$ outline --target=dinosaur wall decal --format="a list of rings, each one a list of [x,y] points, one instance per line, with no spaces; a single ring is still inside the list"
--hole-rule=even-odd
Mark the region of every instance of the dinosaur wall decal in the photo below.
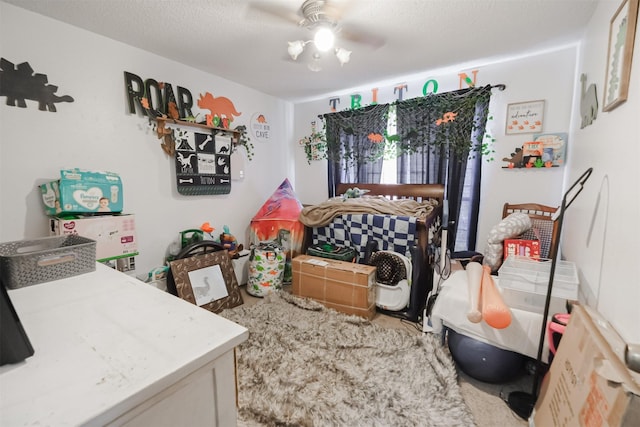
[[[26,100],[30,100],[37,101],[39,110],[44,111],[57,112],[55,103],[64,102],[73,102],[74,100],[70,95],[60,96],[54,94],[58,90],[58,86],[48,84],[48,80],[47,75],[39,73],[34,74],[34,71],[28,62],[21,63],[16,66],[10,61],[4,58],[0,58],[0,96],[7,96],[6,105],[27,108]]]
[[[596,88],[594,83],[590,84],[588,88],[586,88],[586,82],[587,76],[583,73],[580,78],[581,82],[581,97],[580,101],[581,123],[581,129],[591,124],[597,118],[598,110],[598,105]]]
[[[229,98],[223,97],[219,97],[215,98],[211,93],[207,92],[204,95],[200,94],[200,98],[197,102],[198,107],[206,110],[210,110],[212,117],[216,116],[221,119],[225,118],[232,122],[235,115],[240,117],[241,113],[236,111],[235,106]]]
[[[516,147],[513,153],[510,153],[511,157],[504,157],[502,160],[511,164],[509,167],[514,167],[519,168],[523,166],[523,151],[521,147]]]

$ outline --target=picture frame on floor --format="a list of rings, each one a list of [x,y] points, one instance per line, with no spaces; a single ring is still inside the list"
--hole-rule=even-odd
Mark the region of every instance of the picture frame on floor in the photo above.
[[[627,100],[631,70],[636,25],[640,0],[623,0],[610,22],[607,63],[603,101],[603,112],[611,111]]]
[[[231,308],[243,304],[243,301],[232,263],[227,251],[217,251],[171,261],[170,266],[174,279],[178,296],[186,301],[213,312],[218,313],[227,308]]]

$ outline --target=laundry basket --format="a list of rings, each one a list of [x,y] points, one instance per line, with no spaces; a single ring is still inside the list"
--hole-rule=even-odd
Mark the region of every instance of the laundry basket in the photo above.
[[[282,288],[284,271],[285,269],[286,255],[281,246],[275,242],[261,242],[257,245],[252,247],[249,261],[247,291],[251,296],[262,297]]]
[[[38,239],[15,241],[0,244],[0,278],[8,289],[14,289],[73,276],[96,270],[96,241],[77,235],[65,235]]]

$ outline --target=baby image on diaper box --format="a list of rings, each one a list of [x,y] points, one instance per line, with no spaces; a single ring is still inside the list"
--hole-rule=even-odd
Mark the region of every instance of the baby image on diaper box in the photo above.
[[[123,211],[122,183],[119,175],[111,172],[91,171],[79,169],[66,169],[60,171],[60,179],[40,185],[41,193],[46,215],[58,215],[68,213],[118,213]]]

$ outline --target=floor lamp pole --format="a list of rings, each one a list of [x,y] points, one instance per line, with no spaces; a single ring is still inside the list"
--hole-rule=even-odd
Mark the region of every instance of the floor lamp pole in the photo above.
[[[539,339],[537,356],[531,393],[516,391],[509,394],[507,401],[508,406],[518,415],[525,420],[529,418],[532,412],[538,397],[538,392],[542,368],[542,356],[549,312],[550,304],[557,261],[561,234],[565,211],[571,204],[582,190],[585,183],[594,169],[589,167],[581,176],[564,194],[560,208],[557,212],[557,218],[558,224],[557,235],[550,253],[554,254],[551,264],[549,280],[542,320],[542,325]]]

